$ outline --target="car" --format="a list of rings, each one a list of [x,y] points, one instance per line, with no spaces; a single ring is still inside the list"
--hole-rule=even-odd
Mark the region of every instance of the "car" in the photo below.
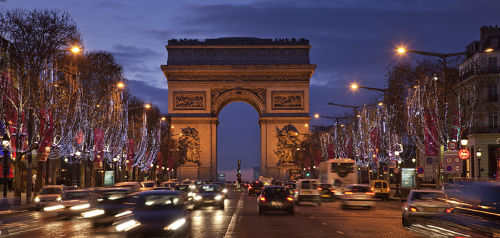
[[[142,187],[139,189],[142,191],[153,190],[154,187],[156,187],[156,181],[144,181],[140,183]]]
[[[311,202],[316,203],[317,207],[321,205],[321,202],[320,191],[318,190],[319,186],[319,180],[317,179],[299,179],[296,186],[297,192],[295,195],[295,200],[297,205],[300,205],[300,202]]]
[[[335,190],[331,184],[320,184],[320,185],[318,188],[319,192],[320,190],[320,195],[323,200],[333,200],[335,195],[336,190]]]
[[[441,216],[452,213],[454,208],[451,203],[447,202],[447,197],[445,193],[441,190],[411,190],[407,198],[402,200],[403,203],[402,208],[402,225],[409,228],[414,220],[422,218],[425,219],[438,216]]]
[[[389,195],[390,189],[389,182],[386,180],[372,180],[371,183],[371,190],[375,193],[375,197],[380,198],[383,200],[387,200],[389,199]]]
[[[143,186],[138,182],[122,182],[115,184],[112,186],[116,188],[120,187],[123,188],[127,188],[131,190],[131,192],[138,192]]]
[[[78,216],[83,212],[90,210],[96,204],[95,195],[90,190],[82,189],[75,190],[66,190],[62,195],[62,202],[49,206],[44,207],[44,211],[49,212],[56,213],[60,216],[64,216],[66,218],[70,218]]]
[[[161,190],[151,190],[133,194],[124,202],[131,205],[130,209],[116,215],[116,220],[110,230],[126,234],[127,237],[191,237],[191,213],[186,207],[185,194],[179,191]]]
[[[272,185],[279,186],[283,186],[285,183],[286,182],[280,181],[272,181]]]
[[[257,200],[259,208],[259,215],[263,215],[265,211],[272,210],[280,210],[285,211],[292,215],[294,214],[294,208],[295,204],[293,196],[292,197],[288,188],[284,186],[265,186],[262,192]]]
[[[115,218],[114,216],[127,210],[130,209],[131,204],[125,204],[125,202],[129,197],[131,193],[131,189],[124,187],[118,187],[114,188],[104,188],[96,189],[94,192],[96,196],[96,204],[94,208],[90,210],[81,213],[81,218],[89,219],[93,227],[97,227],[110,225],[114,222]]]
[[[224,182],[214,182],[211,184],[215,184],[219,185],[222,190],[222,191],[224,194],[225,198],[227,197],[228,189],[227,184]]]
[[[256,181],[249,184],[248,189],[248,196],[253,195],[251,194],[260,195],[264,186],[264,184],[263,183],[259,181]]]
[[[65,190],[65,186],[63,185],[50,185],[42,188],[38,194],[34,199],[35,207],[38,210],[40,210],[47,206],[61,203],[63,194]]]
[[[175,190],[175,187],[179,185],[179,183],[175,182],[162,182],[160,185],[160,187],[169,188],[167,189]]]
[[[225,206],[224,203],[225,200],[224,195],[220,186],[216,184],[211,184],[207,185],[204,185],[199,188],[198,189],[196,193],[193,197],[194,210],[202,206],[217,206],[221,209],[224,209]]]
[[[353,207],[364,207],[368,209],[372,208],[374,205],[375,193],[371,190],[371,186],[367,184],[350,184],[345,186],[344,191],[344,195],[342,199],[342,209],[345,209]]]

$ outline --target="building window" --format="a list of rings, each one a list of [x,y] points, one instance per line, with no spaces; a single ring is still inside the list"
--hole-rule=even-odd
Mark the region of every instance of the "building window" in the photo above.
[[[498,113],[496,112],[490,112],[488,116],[488,120],[489,128],[497,128],[498,126]]]
[[[497,71],[497,57],[488,57],[488,73],[497,73],[498,69]]]
[[[493,84],[488,86],[487,100],[490,102],[494,102],[498,101],[498,88],[496,84]]]

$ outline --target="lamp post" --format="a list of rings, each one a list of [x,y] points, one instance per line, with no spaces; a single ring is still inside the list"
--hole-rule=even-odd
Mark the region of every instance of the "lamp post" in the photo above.
[[[478,176],[476,177],[481,178],[481,163],[480,165],[481,160],[482,152],[480,148],[479,148],[476,153],[477,160],[478,170]]]
[[[9,172],[8,161],[10,158],[9,151],[7,147],[10,145],[10,139],[8,135],[6,134],[5,134],[2,139],[3,155],[3,186],[4,184],[3,191],[3,196],[4,198],[7,197],[7,185],[8,187],[7,179],[7,175]]]

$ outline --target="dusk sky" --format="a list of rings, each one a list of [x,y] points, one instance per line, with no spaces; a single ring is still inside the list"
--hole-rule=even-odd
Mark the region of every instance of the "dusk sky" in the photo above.
[[[88,0],[82,1],[66,0],[8,0],[0,5],[3,10],[18,8],[57,8],[68,12],[74,19],[82,34],[85,51],[102,50],[111,52],[124,67],[129,89],[135,95],[149,102],[159,105],[163,113],[167,113],[167,82],[159,66],[167,62],[166,44],[169,39],[180,38],[254,37],[267,38],[305,38],[311,40],[311,63],[318,66],[311,80],[310,93],[310,114],[319,113],[323,115],[338,115],[343,113],[342,109],[328,106],[328,102],[347,104],[362,104],[375,97],[378,93],[370,91],[350,92],[347,88],[349,83],[355,81],[368,87],[385,87],[385,76],[389,66],[398,63],[401,59],[394,54],[394,47],[403,43],[410,49],[448,53],[463,51],[468,43],[479,38],[479,28],[483,25],[500,24],[500,1],[496,0],[334,0],[309,0],[305,1],[287,0],[254,1],[248,0],[178,0],[174,1],[162,0],[133,1],[125,0],[108,1]],[[258,114],[250,105],[243,103],[231,103],[221,111],[219,129],[219,170],[235,169],[237,159],[241,159],[245,170],[260,164]],[[310,124],[328,124],[329,121],[316,121],[312,119]]]

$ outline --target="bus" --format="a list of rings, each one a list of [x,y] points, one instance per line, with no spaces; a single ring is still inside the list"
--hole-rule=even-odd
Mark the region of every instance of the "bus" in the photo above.
[[[358,179],[357,166],[354,160],[350,159],[343,158],[341,159],[333,159],[320,163],[319,168],[319,177],[320,183],[325,184],[329,184],[333,186],[336,191],[334,195],[339,195],[343,194],[343,190],[346,185],[351,184],[358,184]]]

